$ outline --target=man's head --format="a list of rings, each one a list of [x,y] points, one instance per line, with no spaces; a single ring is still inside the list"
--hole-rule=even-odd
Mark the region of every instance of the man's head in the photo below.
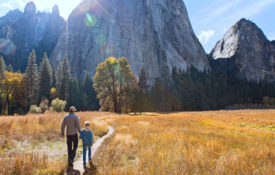
[[[74,113],[78,110],[73,106],[71,106],[69,109],[69,113]]]
[[[90,122],[89,121],[85,121],[84,124],[87,129],[90,125]]]

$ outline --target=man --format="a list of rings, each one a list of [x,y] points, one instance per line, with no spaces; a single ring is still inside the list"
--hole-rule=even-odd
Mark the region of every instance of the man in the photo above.
[[[68,162],[70,166],[73,166],[73,162],[76,155],[76,153],[78,145],[78,134],[77,132],[81,133],[80,122],[78,116],[75,115],[76,109],[73,105],[69,110],[69,115],[68,115],[65,117],[64,118],[61,127],[61,133],[63,138],[65,137],[65,133],[64,132],[66,127],[67,146],[68,148]]]

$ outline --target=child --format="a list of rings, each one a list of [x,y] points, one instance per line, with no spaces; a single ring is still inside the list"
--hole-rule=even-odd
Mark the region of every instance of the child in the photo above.
[[[83,165],[86,166],[86,157],[87,147],[88,149],[88,157],[90,162],[91,158],[91,147],[93,143],[93,134],[89,127],[90,127],[90,123],[89,121],[85,121],[84,126],[85,124],[85,128],[83,129],[82,130],[80,134],[80,138],[82,139],[83,147]]]

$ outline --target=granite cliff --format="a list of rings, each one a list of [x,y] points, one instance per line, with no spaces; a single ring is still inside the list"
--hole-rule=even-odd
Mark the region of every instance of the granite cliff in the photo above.
[[[82,75],[86,71],[93,75],[98,64],[110,56],[119,57],[125,56],[128,60],[134,73],[138,74],[141,67],[144,67],[151,83],[154,78],[169,75],[173,67],[184,70],[188,67],[193,66],[199,70],[209,69],[209,62],[206,55],[191,26],[186,8],[182,0],[119,0],[101,0],[100,2],[93,0],[83,0],[75,10],[71,14],[67,22],[67,27],[66,31],[60,38],[51,56],[51,61],[55,61],[59,62],[67,53],[72,66],[72,73],[77,76]]]
[[[50,55],[52,51],[55,47],[59,37],[63,32],[65,28],[65,22],[59,14],[59,10],[57,6],[54,6],[52,13],[37,12],[35,4],[33,2],[29,2],[26,6],[23,12],[16,10],[11,11],[4,16],[0,18],[0,54],[3,55],[7,64],[12,64],[16,72],[20,68],[22,72],[25,70],[27,63],[28,56],[32,49],[36,49],[38,61],[39,63],[45,51]]]
[[[211,64],[213,68],[242,79],[246,79],[250,81],[258,81],[265,80],[271,82],[275,80],[275,48],[274,41],[272,42],[268,40],[262,31],[257,25],[250,21],[245,19],[241,19],[226,33],[222,40],[220,40],[212,51],[210,55],[211,60]]]

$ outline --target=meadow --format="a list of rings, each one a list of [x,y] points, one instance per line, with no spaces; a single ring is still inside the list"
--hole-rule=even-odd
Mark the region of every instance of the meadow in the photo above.
[[[0,174],[3,175],[15,174],[30,175],[34,174],[41,175],[63,174],[64,170],[67,165],[66,158],[67,149],[65,140],[61,137],[60,128],[62,120],[66,113],[52,113],[51,112],[44,114],[29,114],[25,116],[20,116],[0,117]],[[95,136],[95,140],[108,132],[107,124],[101,120],[97,120],[97,116],[103,116],[108,114],[102,113],[99,115],[95,112],[91,114],[83,112],[78,114],[82,127],[84,127],[83,125],[84,121],[91,121],[91,128]],[[79,153],[82,149],[77,149]],[[79,147],[81,147],[80,143]]]
[[[104,144],[95,155],[93,162],[97,169],[97,174],[104,175],[130,174],[151,175],[204,174],[215,175],[240,174],[244,175],[259,174],[272,175],[275,171],[275,110],[244,110],[240,111],[225,111],[191,112],[172,113],[168,114],[148,113],[140,116],[134,115],[119,115],[110,113],[84,112],[77,113],[82,123],[86,120],[92,121],[92,129],[98,138],[107,132],[107,126],[112,125],[115,129],[115,134],[109,139]],[[62,174],[66,166],[66,148],[65,141],[60,138],[60,124],[65,113],[48,113],[41,115],[32,115],[0,118],[0,164],[1,168],[0,174]]]

